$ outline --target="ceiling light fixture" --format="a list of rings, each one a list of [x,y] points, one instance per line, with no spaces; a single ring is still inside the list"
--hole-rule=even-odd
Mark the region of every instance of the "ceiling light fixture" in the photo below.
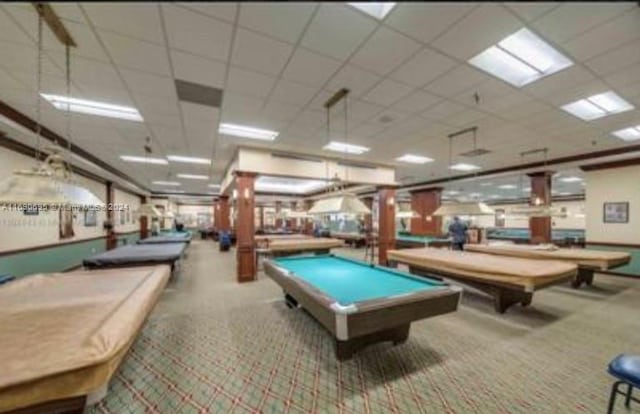
[[[459,171],[473,171],[481,169],[481,167],[472,164],[464,163],[456,163],[458,164],[451,165],[448,169]]]
[[[221,185],[217,184],[209,184],[208,187],[213,188],[219,188],[217,189],[221,188]]]
[[[176,162],[184,163],[199,164],[210,165],[212,160],[204,158],[190,157],[174,155],[170,155],[166,157],[169,161]]]
[[[395,7],[396,3],[394,2],[348,2],[349,5],[360,10],[365,13],[379,20],[383,20],[390,11]]]
[[[572,176],[570,177],[564,177],[559,180],[566,183],[580,182],[582,181],[582,177]]]
[[[221,123],[218,132],[221,134],[235,136],[243,138],[255,139],[259,140],[270,141],[274,141],[280,132],[263,129],[234,124],[226,123]]]
[[[80,113],[140,122],[144,121],[137,109],[130,107],[99,102],[56,95],[40,93],[40,95],[56,108],[63,111],[68,111]]]
[[[503,80],[517,87],[521,87],[549,75],[574,65],[572,61],[528,29],[524,28],[507,37],[495,45],[487,49],[469,60],[470,64]]]
[[[323,147],[323,150],[327,150],[349,154],[361,155],[362,154],[369,151],[370,149],[366,147],[357,145],[334,141],[332,141]]]
[[[499,189],[516,189],[517,187],[516,185],[510,184],[506,184],[498,186]]]
[[[259,176],[255,183],[255,190],[259,192],[280,192],[298,194],[303,194],[319,190],[327,186],[327,182],[319,180],[310,180],[294,179],[266,176]]]
[[[133,162],[150,164],[163,165],[167,165],[168,161],[163,158],[153,158],[137,156],[125,155],[120,155],[120,159],[127,162]]]
[[[628,111],[634,109],[634,106],[629,103],[614,92],[610,91],[602,93],[561,106],[563,110],[585,121],[589,121],[615,114]]]
[[[434,161],[434,160],[428,157],[418,155],[410,154],[406,154],[402,156],[395,159],[398,161],[415,164],[425,164]]]
[[[179,186],[182,184],[178,182],[168,181],[153,181],[152,183],[153,185],[170,186]]]
[[[640,125],[626,128],[612,132],[613,135],[625,141],[631,141],[640,140]]]
[[[209,177],[205,175],[185,174],[177,174],[176,176],[179,178],[189,179],[200,180],[207,180],[210,178]]]

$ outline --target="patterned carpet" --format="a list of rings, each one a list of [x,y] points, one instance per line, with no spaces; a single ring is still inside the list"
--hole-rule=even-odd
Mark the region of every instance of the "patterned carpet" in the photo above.
[[[258,282],[239,285],[234,280],[235,253],[219,253],[212,242],[194,242],[179,278],[169,287],[110,386],[110,394],[90,411],[94,413],[525,413],[604,413],[611,380],[605,371],[607,362],[620,351],[637,351],[640,340],[640,281],[596,275],[595,287],[576,291],[568,287],[555,287],[535,294],[531,308],[512,308],[504,315],[495,315],[490,301],[483,296],[466,291],[462,307],[457,313],[413,323],[408,343],[396,347],[386,344],[370,347],[343,364],[334,358],[332,337],[304,311],[286,309],[278,287],[262,274]],[[360,257],[364,251],[343,251]],[[627,412],[621,404],[619,412]]]

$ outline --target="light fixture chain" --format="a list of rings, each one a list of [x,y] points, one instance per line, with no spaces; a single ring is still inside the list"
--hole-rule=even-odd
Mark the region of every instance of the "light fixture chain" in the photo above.
[[[37,122],[36,127],[36,147],[35,152],[36,160],[39,161],[41,155],[40,151],[41,143],[41,114],[42,110],[41,105],[41,95],[42,75],[43,33],[43,21],[42,17],[38,12],[38,23],[37,46],[37,66],[36,81],[37,85],[36,98],[36,118]]]

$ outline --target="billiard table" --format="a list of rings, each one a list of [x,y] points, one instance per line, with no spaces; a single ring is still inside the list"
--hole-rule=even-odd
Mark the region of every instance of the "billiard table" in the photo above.
[[[172,271],[179,265],[181,260],[184,256],[187,245],[186,243],[164,243],[160,244],[141,244],[122,246],[115,249],[106,251],[83,259],[83,266],[88,270],[98,269],[117,268],[141,266],[169,265]]]
[[[531,243],[531,234],[529,229],[525,228],[489,228],[487,231],[487,239],[492,240],[502,240],[511,241],[517,244],[527,244]],[[552,229],[552,242],[557,245],[562,246],[570,246],[575,245],[584,247],[585,243],[585,231],[580,229]]]
[[[462,289],[437,280],[417,277],[407,273],[335,255],[289,257],[267,260],[264,264],[265,271],[283,290],[289,307],[301,307],[309,313],[335,337],[335,352],[339,360],[349,359],[357,351],[371,344],[388,341],[398,344],[405,342],[408,338],[411,322],[456,311],[460,301]]]
[[[444,237],[426,236],[422,236],[402,234],[398,233],[396,237],[396,248],[401,249],[407,248],[424,247],[436,247],[440,248],[445,247],[450,247],[451,243],[450,239]]]
[[[354,247],[360,247],[365,246],[366,242],[366,235],[362,233],[350,232],[344,232],[330,231],[330,237],[336,239],[344,240],[348,244],[352,245]]]

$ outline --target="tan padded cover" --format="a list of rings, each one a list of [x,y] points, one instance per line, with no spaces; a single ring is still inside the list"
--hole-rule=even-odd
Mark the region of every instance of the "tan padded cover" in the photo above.
[[[140,330],[146,318],[156,303],[170,277],[170,267],[165,265],[153,267],[126,268],[85,272],[39,274],[23,278],[0,286],[0,412],[32,405],[47,401],[89,394],[108,382]]]

